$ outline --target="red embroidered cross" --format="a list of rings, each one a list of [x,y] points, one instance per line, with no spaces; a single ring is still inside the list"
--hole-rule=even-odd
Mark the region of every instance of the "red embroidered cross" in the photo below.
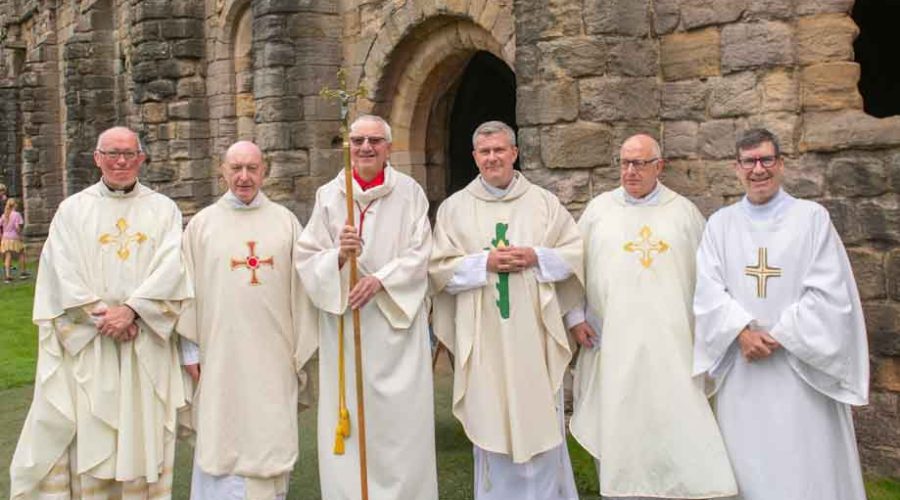
[[[249,249],[249,255],[243,259],[231,258],[231,269],[233,270],[237,268],[248,268],[251,272],[251,276],[250,285],[260,285],[256,272],[261,265],[265,264],[270,267],[274,267],[274,257],[271,256],[263,259],[256,255],[255,250],[256,241],[248,241],[246,243]]]

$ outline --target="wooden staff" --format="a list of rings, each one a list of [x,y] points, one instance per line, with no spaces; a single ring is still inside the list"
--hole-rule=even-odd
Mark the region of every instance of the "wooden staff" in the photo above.
[[[366,89],[361,86],[351,93],[346,88],[346,75],[342,68],[337,74],[339,89],[323,88],[320,93],[322,97],[339,99],[341,106],[341,127],[343,142],[343,149],[347,214],[347,224],[354,228],[354,207],[351,159],[349,145],[349,128],[348,115],[350,102],[359,97],[365,97]],[[359,452],[361,496],[362,500],[368,500],[367,462],[365,420],[363,386],[363,374],[360,317],[358,309],[352,309],[355,352],[355,375],[357,401],[358,443]],[[350,433],[349,411],[346,407],[344,365],[344,330],[343,316],[341,314],[339,328],[339,421],[337,425],[334,454],[344,454],[344,440]],[[358,282],[358,271],[356,254],[352,253],[349,259],[349,287],[351,291]]]

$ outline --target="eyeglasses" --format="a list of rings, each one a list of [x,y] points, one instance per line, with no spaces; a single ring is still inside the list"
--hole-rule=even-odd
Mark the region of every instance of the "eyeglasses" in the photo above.
[[[737,163],[742,169],[749,170],[753,169],[759,163],[763,168],[768,169],[772,168],[776,165],[778,158],[777,156],[764,156],[760,157],[738,158]]]
[[[95,150],[104,157],[110,160],[116,160],[121,157],[128,161],[135,159],[139,155],[141,154],[141,151],[106,151],[97,149],[99,150]]]
[[[353,137],[350,137],[350,141],[353,146],[357,147],[361,147],[367,140],[371,147],[376,147],[386,142],[386,138],[378,136],[357,136]]]
[[[642,172],[648,169],[652,165],[659,161],[659,158],[654,158],[645,160],[641,159],[625,159],[616,157],[616,161],[622,170],[626,170],[631,167],[638,172]]]

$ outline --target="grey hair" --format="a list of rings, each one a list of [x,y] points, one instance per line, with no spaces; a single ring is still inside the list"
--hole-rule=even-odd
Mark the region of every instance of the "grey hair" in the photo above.
[[[105,130],[98,135],[97,141],[95,149],[99,151],[101,147],[102,142],[106,135],[113,132],[127,132],[131,134],[135,139],[137,143],[138,152],[142,152],[144,151],[142,143],[138,134],[134,131],[127,127],[121,126],[115,126]]]
[[[385,139],[387,143],[392,143],[392,133],[391,128],[387,121],[383,118],[377,115],[362,115],[356,118],[351,124],[349,128],[350,132],[352,132],[358,123],[366,121],[380,123],[384,129]]]
[[[488,121],[477,127],[472,136],[472,142],[473,148],[475,148],[477,139],[480,136],[491,135],[497,133],[503,133],[507,135],[511,146],[517,146],[515,131],[507,124],[501,121]]]
[[[773,144],[775,155],[778,158],[781,154],[780,145],[777,136],[766,128],[753,128],[740,133],[736,141],[736,155],[739,160],[741,150],[751,149],[764,143],[769,142]]]

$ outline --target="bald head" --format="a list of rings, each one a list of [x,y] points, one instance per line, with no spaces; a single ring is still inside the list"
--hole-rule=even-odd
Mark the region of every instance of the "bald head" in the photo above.
[[[619,156],[620,176],[621,185],[629,195],[635,198],[642,198],[654,190],[657,183],[657,179],[663,168],[663,161],[659,144],[654,138],[646,134],[637,134],[626,139],[621,147]]]
[[[98,137],[95,150],[103,150],[108,149],[107,143],[114,141],[125,141],[133,143],[133,151],[142,151],[141,145],[137,133],[127,127],[121,126],[116,126],[105,130]]]
[[[257,145],[249,141],[240,141],[230,146],[226,151],[221,168],[222,175],[230,191],[241,201],[245,204],[252,202],[261,188],[266,172],[266,167],[261,150]]]

